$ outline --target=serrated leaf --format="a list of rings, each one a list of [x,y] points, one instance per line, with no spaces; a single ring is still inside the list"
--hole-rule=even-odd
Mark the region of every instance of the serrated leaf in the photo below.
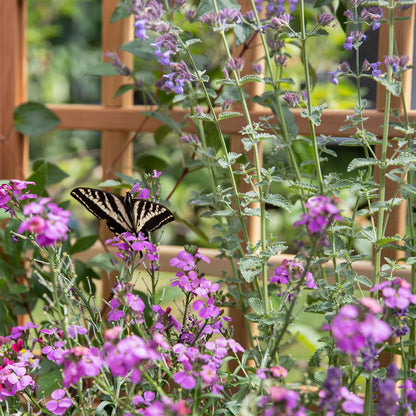
[[[238,112],[234,112],[228,111],[226,112],[222,112],[218,115],[218,119],[221,120],[229,118],[238,117],[244,116],[243,115],[243,114]]]
[[[251,297],[253,298],[249,298],[248,301],[250,306],[256,314],[260,315],[264,315],[265,310],[264,309],[264,305],[261,299],[256,297]]]
[[[399,96],[401,92],[401,83],[396,81],[389,82],[387,78],[375,77],[374,78],[378,83],[382,85],[390,92],[395,96]]]
[[[189,117],[194,120],[199,120],[211,122],[214,122],[213,116],[210,114],[202,113],[197,113]]]
[[[241,259],[239,263],[240,265],[240,270],[245,281],[249,283],[253,281],[255,277],[259,276],[259,273],[260,275],[262,269],[262,265],[260,259],[256,257],[252,257],[248,256]]]
[[[289,212],[291,212],[291,205],[289,201],[286,198],[279,194],[270,194],[265,198],[265,202],[277,207],[283,208]]]
[[[250,75],[243,76],[240,80],[240,84],[242,85],[248,82],[259,82],[263,83],[265,81],[260,77],[259,76],[252,74],[248,74]]]
[[[364,167],[376,165],[377,164],[377,160],[373,158],[356,158],[352,160],[348,166],[347,171],[349,172],[355,169]]]
[[[201,43],[201,40],[198,38],[191,38],[193,39],[189,39],[185,42],[185,46],[188,48],[193,45],[197,43]]]
[[[372,287],[373,284],[371,280],[367,277],[363,275],[358,275],[360,276],[356,276],[355,279],[356,281],[368,287]]]
[[[230,209],[231,210],[220,210],[216,211],[210,215],[214,216],[231,216],[235,215],[235,211]]]
[[[52,130],[60,124],[60,119],[50,110],[42,104],[37,102],[30,101],[20,105],[15,109],[13,114],[14,126],[15,129],[23,134],[36,136],[39,135],[44,134]]]

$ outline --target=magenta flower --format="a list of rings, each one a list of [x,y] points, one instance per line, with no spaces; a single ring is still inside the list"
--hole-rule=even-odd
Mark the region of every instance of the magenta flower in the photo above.
[[[364,400],[348,390],[345,386],[342,386],[340,390],[340,394],[343,399],[344,397],[344,400],[342,404],[342,408],[345,412],[350,413],[363,414],[364,410]]]
[[[68,408],[72,406],[72,400],[66,396],[65,390],[61,389],[56,389],[58,390],[53,391],[51,395],[51,400],[47,402],[46,406],[47,410],[54,414],[59,416],[64,414]]]
[[[174,374],[173,378],[175,382],[181,386],[183,388],[188,390],[192,389],[196,386],[196,382],[193,369],[191,363],[190,365],[189,361],[184,361],[183,364],[184,367],[184,371],[180,371]]]
[[[69,221],[71,213],[70,212],[59,207],[55,204],[50,202],[50,198],[43,198],[41,199],[30,203],[24,207],[23,212],[28,218],[21,223],[18,230],[18,233],[22,233],[26,231],[34,233],[37,241],[40,246],[49,246],[60,240],[65,240],[69,231],[67,224]]]
[[[139,312],[141,313],[143,312],[145,308],[145,304],[144,303],[140,297],[131,293],[129,293],[125,295],[127,302],[131,309],[135,311],[135,312]]]
[[[272,275],[270,279],[270,283],[287,284],[291,281],[297,281],[304,277],[305,281],[305,285],[310,288],[316,289],[317,287],[312,274],[309,270],[305,272],[304,267],[302,263],[291,260],[284,259],[279,267],[275,268],[273,276]]]
[[[322,243],[328,244],[326,242],[325,232],[334,221],[343,221],[343,219],[340,215],[339,210],[331,199],[325,196],[316,196],[309,199],[305,206],[308,211],[306,214],[302,214],[302,219],[295,222],[294,227],[301,225],[305,225],[310,233],[314,235],[320,235],[323,239]]]

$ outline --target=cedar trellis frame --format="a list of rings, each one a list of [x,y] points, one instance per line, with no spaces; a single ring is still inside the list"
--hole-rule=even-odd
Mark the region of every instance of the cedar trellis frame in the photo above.
[[[26,0],[0,0],[0,178],[25,178],[28,172],[28,138],[13,130],[13,112],[15,107],[27,100],[27,68],[25,35],[26,7]],[[103,179],[109,178],[114,171],[131,174],[133,163],[133,145],[130,139],[131,133],[140,126],[141,131],[154,132],[159,125],[155,120],[150,120],[140,114],[141,106],[134,106],[132,91],[114,99],[114,93],[126,80],[119,76],[103,77],[102,86],[102,105],[56,104],[47,106],[62,120],[58,128],[68,130],[94,130],[102,132],[101,153],[101,162],[103,170]],[[115,51],[122,44],[133,39],[132,22],[127,19],[110,24],[109,19],[119,0],[102,0],[102,52]],[[397,23],[396,34],[398,55],[409,55],[409,61],[413,62],[414,11],[412,7],[403,13],[410,19]],[[317,134],[332,136],[339,136],[339,127],[353,110],[327,110],[323,113],[321,125],[317,129]],[[366,111],[368,129],[380,137],[382,132],[384,97],[383,88],[377,88],[376,109]],[[406,222],[406,207],[404,203],[394,209],[387,231],[387,235],[404,234]],[[222,120],[223,131],[235,137],[243,126],[236,118]],[[404,73],[403,88],[407,108],[410,109],[411,99],[412,79],[411,70]],[[380,62],[387,53],[387,28],[382,25],[379,37],[378,55]],[[169,268],[167,261],[179,249],[175,247],[162,247],[161,254],[162,268]],[[300,111],[294,110],[300,134],[308,135],[309,131],[308,121],[300,116]],[[226,263],[217,259],[209,267],[209,274],[221,274],[221,270],[228,270]],[[256,220],[251,217],[249,227],[251,241],[257,241],[259,233]],[[371,262],[358,262],[357,268],[360,273],[371,276]],[[255,105],[251,108],[253,120],[268,114],[267,110]],[[132,55],[118,50],[119,57],[128,65],[132,65]],[[391,258],[398,258],[401,253],[385,250],[385,255]],[[399,98],[393,97],[392,108],[402,108]],[[232,144],[234,151],[239,151],[240,141],[236,139]],[[216,253],[213,249],[204,251],[212,259]],[[388,192],[391,196],[394,192],[394,183],[390,182]],[[411,110],[407,112],[412,120],[416,115],[416,110]],[[180,108],[174,112],[181,118],[184,111]],[[248,50],[252,57],[256,55],[257,50]],[[277,264],[281,260],[277,255],[274,260]],[[241,0],[242,5],[248,4],[248,0]],[[398,132],[392,130],[390,138]],[[236,330],[244,326],[236,324]],[[235,334],[236,338],[242,338]]]

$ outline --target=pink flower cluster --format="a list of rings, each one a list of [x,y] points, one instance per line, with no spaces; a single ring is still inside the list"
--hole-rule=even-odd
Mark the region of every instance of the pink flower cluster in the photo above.
[[[50,202],[50,198],[42,198],[38,201],[34,201],[30,203],[23,208],[23,214],[27,217],[20,225],[17,233],[30,232],[36,234],[36,240],[40,246],[49,246],[60,240],[66,240],[69,231],[68,224],[71,214],[70,212],[59,207],[54,203]]]
[[[29,199],[36,199],[37,195],[29,193],[28,191],[25,191],[28,185],[34,185],[34,182],[28,182],[17,180],[12,180],[8,183],[0,184],[0,208],[10,212],[11,216],[13,216],[15,207],[18,206],[18,201]]]

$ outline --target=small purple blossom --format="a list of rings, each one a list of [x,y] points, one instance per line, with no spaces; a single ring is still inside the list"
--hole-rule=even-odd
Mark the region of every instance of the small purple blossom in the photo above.
[[[334,221],[343,221],[338,209],[332,200],[325,196],[316,196],[309,199],[305,206],[308,210],[308,214],[302,214],[302,220],[297,221],[294,223],[294,227],[301,225],[305,225],[310,233],[315,234],[323,234]]]
[[[342,386],[341,382],[341,378],[343,374],[339,368],[335,367],[330,367],[327,372],[327,376],[326,380],[322,383],[322,388],[319,392],[319,396],[321,400],[320,405],[321,411],[326,410],[328,414],[335,414],[341,397],[340,391]]]
[[[331,75],[331,79],[330,82],[335,85],[338,85],[339,83],[339,79],[338,81],[337,75],[339,72],[339,71],[337,68],[335,71],[329,72],[327,73]]]
[[[346,50],[358,49],[361,44],[367,39],[367,37],[362,30],[360,31],[356,29],[352,31],[348,32],[348,37],[347,35],[346,40],[343,46]]]
[[[325,27],[329,26],[335,19],[336,18],[329,13],[318,14],[317,15],[317,21],[320,26]]]
[[[46,405],[47,410],[55,415],[59,416],[64,414],[68,408],[72,406],[72,400],[66,396],[65,390],[61,389],[56,389],[51,394],[51,400],[48,401]]]

